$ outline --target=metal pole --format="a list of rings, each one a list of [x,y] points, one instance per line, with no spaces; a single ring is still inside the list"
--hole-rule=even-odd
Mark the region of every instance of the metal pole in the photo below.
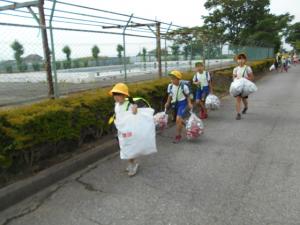
[[[159,79],[161,76],[162,78],[162,70],[161,55],[161,42],[160,37],[161,39],[160,34],[160,24],[162,23],[158,22],[156,24],[156,40],[157,44],[156,48],[157,52],[158,68]]]
[[[40,25],[42,35],[43,43],[44,56],[45,64],[45,68],[47,76],[48,86],[48,96],[51,98],[55,97],[54,96],[54,92],[52,76],[51,71],[51,64],[50,53],[48,43],[46,26],[45,22],[44,7],[44,0],[40,0],[38,8],[39,9]]]
[[[125,77],[124,79],[126,83],[127,81],[127,69],[126,54],[126,50],[125,35],[126,29],[131,20],[133,16],[133,15],[132,13],[128,21],[127,22],[127,23],[123,29],[123,61],[124,67]]]
[[[59,97],[58,82],[57,77],[56,62],[55,53],[54,40],[53,36],[52,21],[54,14],[56,4],[56,0],[53,0],[53,4],[51,14],[49,23],[50,33],[51,44],[52,56],[52,64],[54,79],[54,92],[55,98],[57,98]]]
[[[167,70],[167,37],[165,34],[165,52],[164,56],[165,64],[165,76],[167,76],[168,75]],[[167,29],[166,34],[168,33],[172,25],[172,21]]]

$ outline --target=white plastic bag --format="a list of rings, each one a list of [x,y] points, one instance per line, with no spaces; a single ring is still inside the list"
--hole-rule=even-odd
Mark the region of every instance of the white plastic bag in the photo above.
[[[244,83],[245,78],[242,78],[238,79],[233,79],[235,80],[231,83],[230,90],[230,94],[234,97],[238,96],[238,95],[242,94]]]
[[[197,115],[192,112],[191,111],[191,116],[189,118],[186,123],[186,135],[188,140],[195,139],[197,138],[204,133],[204,125],[201,119],[196,116]]]
[[[205,106],[207,109],[216,110],[220,108],[220,102],[219,98],[215,95],[211,94],[209,94],[206,99],[205,104]]]
[[[231,83],[230,90],[230,94],[234,97],[241,95],[243,97],[245,97],[257,91],[257,87],[254,83],[249,80],[245,78],[238,78],[240,79],[236,79]]]
[[[156,141],[156,137],[155,126],[153,117],[154,111],[152,108],[139,108],[138,113],[134,115],[131,111],[127,111],[119,114],[116,119],[115,124],[118,130],[118,134],[120,149],[120,159],[132,159],[136,158],[140,156],[147,155],[157,152]]]
[[[271,71],[275,70],[275,65],[273,63],[269,69]]]
[[[257,91],[257,87],[254,83],[247,79],[244,79],[244,84],[242,93],[242,97],[245,97]]]
[[[168,123],[168,114],[166,114],[165,110],[164,112],[160,112],[155,114],[154,117],[154,119],[156,127],[162,130],[166,128]]]

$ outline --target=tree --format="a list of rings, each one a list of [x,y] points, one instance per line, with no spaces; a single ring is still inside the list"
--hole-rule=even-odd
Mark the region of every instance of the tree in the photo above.
[[[298,22],[288,27],[286,34],[286,42],[292,45],[293,47],[296,51],[300,51],[300,45],[299,47],[300,39],[300,22]]]
[[[190,48],[189,45],[185,45],[183,48],[184,59],[187,60],[188,60],[188,56],[190,52]]]
[[[147,49],[144,47],[142,50],[143,61],[145,64],[146,61]]]
[[[98,56],[100,52],[100,50],[97,45],[94,45],[92,49],[92,55],[93,57],[96,61],[97,67],[99,63],[98,59]]]
[[[204,5],[207,10],[211,11],[208,16],[204,16],[205,21],[204,21],[207,26],[214,29],[219,29],[224,31],[225,40],[234,44],[239,44],[241,40],[240,32],[245,29],[250,29],[256,25],[258,21],[262,20],[267,13],[268,15],[270,2],[269,0],[258,0],[260,1],[252,0],[207,0]]]
[[[63,63],[65,69],[66,68],[70,68],[71,66],[71,60],[70,56],[71,54],[71,50],[69,46],[67,44],[62,50],[65,55],[66,53],[66,62]]]
[[[123,46],[120,44],[118,44],[117,47],[117,49],[116,49],[118,53],[118,57],[121,63],[122,56],[122,53],[124,50]]]
[[[17,67],[20,72],[23,71],[24,67],[23,65],[21,56],[24,54],[24,49],[22,44],[20,44],[16,39],[11,45],[11,47],[14,51],[14,57],[16,61],[17,65]]]
[[[178,60],[179,56],[179,52],[180,46],[178,44],[174,43],[171,47],[172,55],[174,56],[175,60]]]

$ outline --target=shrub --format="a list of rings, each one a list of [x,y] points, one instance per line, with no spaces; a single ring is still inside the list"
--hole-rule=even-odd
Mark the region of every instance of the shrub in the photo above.
[[[65,149],[57,147],[64,143],[73,143],[72,150],[78,145],[84,142],[87,137],[91,137],[97,139],[101,136],[110,132],[110,128],[107,123],[109,118],[113,113],[113,99],[107,94],[110,88],[103,88],[96,90],[68,96],[70,97],[54,100],[49,100],[28,106],[22,106],[18,108],[0,111],[0,169],[2,166],[2,171],[8,171],[12,168],[17,171],[25,167],[30,167],[41,159],[54,156],[59,152]],[[159,110],[163,109],[165,100],[167,96],[166,88],[171,79],[167,77],[150,81],[129,84],[130,92],[132,96],[138,96],[143,97],[149,101],[154,109]],[[213,76],[215,93],[221,93],[227,92],[231,81],[232,72],[232,68],[228,69],[215,71]],[[255,72],[261,71],[273,64],[271,60],[256,62],[250,64]],[[184,73],[184,79],[192,80],[192,72]]]

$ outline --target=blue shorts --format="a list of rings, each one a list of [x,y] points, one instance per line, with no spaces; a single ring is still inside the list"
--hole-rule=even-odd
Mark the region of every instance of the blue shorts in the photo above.
[[[188,102],[185,98],[185,100],[179,101],[177,103],[173,103],[174,105],[174,109],[176,113],[176,115],[182,118],[183,118],[186,112],[187,106],[188,106]]]
[[[209,86],[204,86],[201,90],[200,88],[196,90],[195,97],[196,100],[202,100],[204,101],[209,94]]]

